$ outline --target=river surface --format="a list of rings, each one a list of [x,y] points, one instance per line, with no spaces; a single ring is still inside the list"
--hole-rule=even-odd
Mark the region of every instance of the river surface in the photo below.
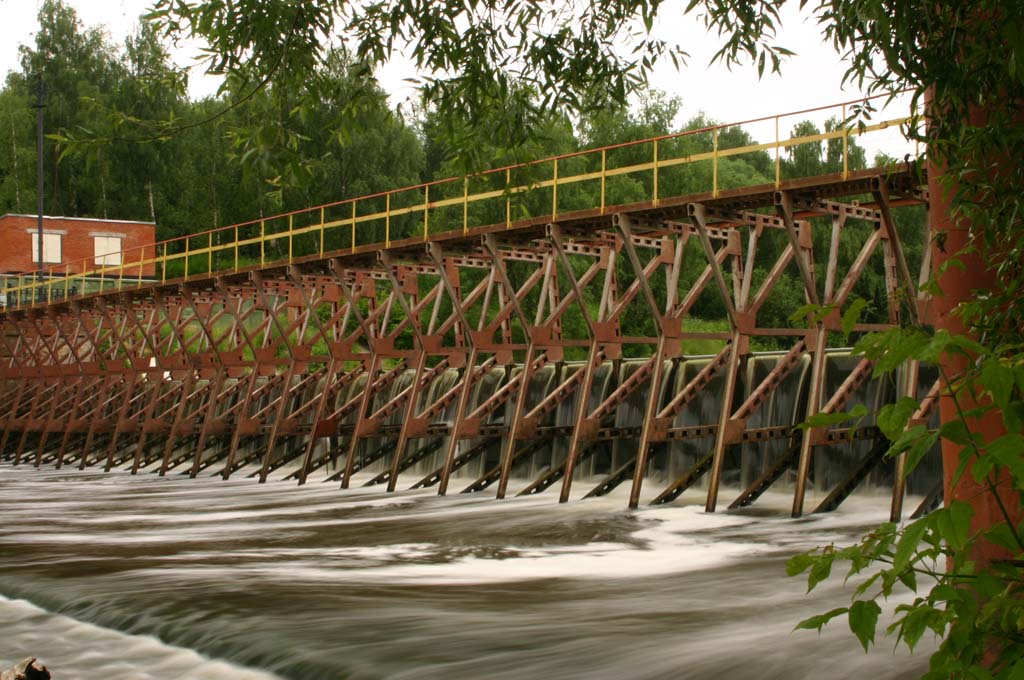
[[[529,678],[645,679],[676,678],[912,678],[924,671],[933,642],[925,640],[913,655],[884,638],[866,655],[841,621],[818,633],[792,630],[800,619],[848,602],[850,590],[836,577],[806,597],[804,579],[785,577],[784,564],[792,553],[830,542],[845,543],[886,518],[888,498],[868,493],[852,497],[838,513],[795,520],[785,517],[789,496],[765,495],[748,514],[704,513],[697,494],[671,505],[628,512],[623,493],[559,505],[555,493],[498,501],[491,494],[436,496],[433,489],[389,494],[373,489],[338,490],[335,484],[276,482],[259,485],[248,479],[182,478],[0,466],[0,668],[33,654],[48,664],[56,680],[226,679]],[[880,623],[891,620],[891,601]]]

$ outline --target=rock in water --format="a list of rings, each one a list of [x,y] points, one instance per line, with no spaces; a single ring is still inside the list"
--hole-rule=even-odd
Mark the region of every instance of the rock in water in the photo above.
[[[46,667],[41,665],[37,665],[35,657],[31,657],[24,660],[13,667],[0,673],[0,680],[50,680],[51,676]]]

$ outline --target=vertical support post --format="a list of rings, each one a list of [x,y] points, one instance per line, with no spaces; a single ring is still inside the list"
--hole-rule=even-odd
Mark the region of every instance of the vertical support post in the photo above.
[[[410,436],[410,425],[416,414],[417,405],[420,397],[421,385],[426,364],[427,356],[425,349],[421,346],[418,352],[416,364],[413,375],[413,381],[409,388],[409,394],[405,406],[405,412],[399,434],[399,438],[392,457],[390,474],[388,479],[387,492],[390,493],[396,490],[398,477],[400,473],[405,451],[409,444]]]
[[[718,197],[719,191],[718,192],[719,148],[719,127],[714,127],[713,132],[713,189],[712,193],[713,197]]]
[[[558,211],[557,207],[558,203],[558,193],[559,167],[558,158],[555,158],[553,162],[552,198],[552,213],[551,218],[554,222],[557,218]]]
[[[437,242],[428,246],[428,255],[440,272],[441,282],[451,301],[454,315],[459,319],[470,346],[470,350],[463,373],[462,382],[440,477],[438,495],[445,495],[458,447],[460,428],[472,389],[478,358],[478,348],[463,309],[463,301],[447,275],[442,248]],[[487,307],[485,302],[477,328],[482,329],[486,321]],[[484,237],[485,251],[487,243],[493,243],[493,236]]]
[[[361,438],[359,428],[361,422],[366,414],[373,397],[373,384],[381,365],[381,357],[373,351],[366,373],[367,378],[357,407],[355,421],[346,456],[346,462],[341,484],[342,489],[349,488],[351,477],[354,471],[354,466],[359,443]]]
[[[534,371],[533,367],[535,355],[538,351],[538,339],[542,335],[540,326],[543,318],[545,300],[549,295],[548,289],[552,284],[554,268],[554,257],[549,253],[545,256],[543,281],[539,294],[539,300],[534,324],[530,324],[517,298],[513,297],[517,315],[519,316],[528,339],[527,347],[519,379],[519,386],[512,411],[504,446],[501,453],[499,481],[496,496],[499,500],[505,497],[515,455],[516,445],[516,437],[525,409],[528,390]],[[512,288],[503,261],[500,265],[496,260],[495,266],[504,286]],[[549,337],[550,327],[545,329],[544,336]]]
[[[781,166],[780,149],[779,126],[779,117],[777,114],[774,119],[775,127],[775,188],[777,189],[781,187]]]
[[[602,360],[599,354],[599,343],[594,323],[588,310],[584,296],[578,280],[573,271],[564,247],[563,237],[560,226],[553,222],[549,227],[549,236],[555,252],[566,274],[587,328],[590,339],[587,362],[583,369],[585,373],[577,394],[577,400],[573,431],[570,441],[565,466],[559,503],[567,502],[570,494],[574,469],[582,446],[583,426],[589,410],[589,395],[592,387],[595,370]],[[614,273],[614,267],[611,263],[605,262],[606,269],[605,280],[606,290]]]
[[[265,483],[268,476],[279,431],[292,396],[291,392],[293,379],[296,371],[297,363],[289,345],[285,344],[290,354],[288,368],[282,383],[279,401],[265,446],[265,450],[259,474],[259,483]]]
[[[306,449],[298,475],[298,485],[302,486],[306,483],[312,461],[312,455],[318,439],[317,432],[319,423],[323,415],[331,390],[331,381],[335,379],[338,363],[336,359],[332,356],[327,365],[324,376],[324,381],[311,423],[311,429]]]
[[[784,191],[777,191],[775,198],[777,211],[782,219],[804,284],[805,292],[808,302],[815,305],[820,304],[814,273],[808,260],[808,256],[812,251],[810,224],[804,224],[805,233],[799,232],[794,221],[792,201],[790,194]],[[827,344],[827,331],[820,320],[813,331],[813,341],[808,342],[812,353],[811,380],[808,397],[807,417],[809,418],[818,412],[821,407],[821,395],[825,366],[825,351]],[[792,515],[797,518],[802,514],[808,475],[813,452],[814,434],[812,430],[804,431],[801,441],[797,477],[795,485]]]
[[[648,458],[652,444],[651,440],[659,407],[659,401],[664,375],[666,340],[663,325],[658,323],[658,331],[659,337],[654,359],[655,362],[649,384],[648,392],[637,452],[632,483],[628,503],[629,508],[634,509],[638,507],[644,477]]]
[[[814,339],[812,353],[811,380],[809,388],[806,417],[809,418],[818,413],[821,407],[821,393],[824,379],[825,359],[825,351],[827,339],[827,332],[820,322],[814,332]],[[803,432],[801,441],[798,468],[794,491],[794,496],[791,513],[794,518],[802,516],[807,483],[814,446],[814,431],[809,429]]]
[[[652,202],[655,207],[657,207],[659,203],[659,143],[658,139],[653,139],[653,198]]]
[[[872,193],[878,205],[882,218],[882,226],[888,237],[888,246],[891,250],[906,299],[909,320],[913,325],[918,323],[917,289],[909,268],[891,210],[888,187],[883,178],[873,178],[873,184]]]
[[[258,365],[253,364],[246,386],[242,402],[237,413],[236,423],[231,435],[229,449],[221,475],[223,480],[228,480],[233,469],[241,436],[241,429],[239,421],[248,417],[250,405],[256,386],[256,381],[260,373]],[[197,446],[196,458],[193,469],[197,473],[202,451]],[[217,396],[212,394],[211,398]]]
[[[113,428],[107,451],[107,459],[104,467],[104,471],[108,472],[112,469],[114,461],[114,456],[122,422],[130,404],[133,393],[139,377],[139,371],[133,367],[129,370],[130,374],[127,389],[124,390],[122,400],[113,419]]]
[[[465,175],[463,183],[463,198],[462,202],[463,208],[463,233],[464,235],[468,233],[468,197],[469,177]]]
[[[842,110],[842,119],[840,123],[843,127],[843,180],[847,179],[849,176],[849,155],[848,151],[849,129],[847,122],[846,105],[843,103]]]
[[[356,252],[356,234],[357,202],[354,198],[352,201],[351,220],[351,252]]]
[[[897,456],[894,467],[894,475],[890,514],[890,521],[897,523],[901,521],[903,504],[906,490],[906,450]],[[916,397],[919,374],[919,361],[910,359],[905,365],[905,372],[902,383],[900,386],[901,396]]]
[[[429,184],[424,186],[424,197],[423,220],[423,239],[425,243],[429,238],[429,205],[430,201],[429,194]]]
[[[654,358],[654,365],[649,382],[649,387],[642,424],[628,506],[635,509],[638,505],[655,421],[657,416],[664,370],[664,357],[666,345],[665,323],[669,322],[667,315],[663,314],[648,283],[643,267],[632,241],[633,233],[629,218],[625,215],[616,215],[615,222],[623,239],[623,245],[637,280],[640,284],[643,296],[654,319],[658,341]],[[672,301],[670,297],[667,307],[671,307]]]
[[[390,220],[391,192],[386,192],[385,197],[385,247],[390,248]]]
[[[89,456],[96,433],[103,419],[104,404],[103,400],[105,395],[116,386],[123,376],[120,374],[107,374],[100,387],[96,405],[92,410],[93,417],[90,420],[85,441],[80,454],[79,469],[83,470],[87,467]]]
[[[343,271],[339,260],[335,259],[330,262],[330,269],[341,290],[343,296],[365,337],[365,341],[371,351],[369,363],[366,367],[366,383],[360,396],[355,415],[355,423],[346,454],[345,468],[342,476],[341,489],[348,489],[354,469],[355,459],[360,439],[359,426],[365,415],[373,396],[373,387],[374,381],[381,365],[381,359],[374,347],[374,340],[376,336],[373,325],[367,323],[360,312],[356,297],[345,281]]]
[[[217,369],[217,374],[207,386],[210,396],[206,409],[206,413],[203,417],[203,423],[200,427],[199,438],[196,442],[196,455],[188,471],[188,477],[195,479],[203,463],[203,453],[206,449],[206,441],[210,431],[210,427],[217,416],[217,396],[224,384],[224,380],[227,376],[227,369],[220,365]],[[166,459],[169,460],[171,449],[168,441],[168,448],[164,454]],[[253,385],[251,376],[247,388],[252,389]],[[180,411],[182,419],[185,411]]]
[[[600,213],[603,215],[606,209],[606,181],[607,173],[606,150],[607,149],[601,148],[601,180],[600,191]]]
[[[158,472],[159,476],[165,476],[170,464],[174,449],[175,440],[186,409],[197,373],[193,370],[187,370],[181,385],[181,396],[172,419],[164,447],[164,455]],[[214,410],[212,403],[209,410]]]
[[[505,171],[505,177],[506,185],[505,189],[506,195],[506,229],[511,229],[511,170],[507,167]]]
[[[783,221],[805,289],[808,302],[815,305],[820,304],[813,272],[806,255],[810,252],[810,231],[806,232],[806,245],[801,243],[801,235],[796,226],[794,218],[791,195],[785,191],[778,191],[775,196],[775,200],[778,213]],[[809,230],[809,223],[803,226]]]
[[[413,333],[417,354],[413,380],[405,406],[405,413],[400,430],[398,441],[392,460],[391,473],[388,480],[387,492],[395,491],[404,454],[410,438],[409,433],[410,424],[416,413],[416,406],[419,399],[420,387],[426,363],[427,353],[418,315],[410,304],[393,269],[393,262],[388,253],[385,251],[378,254],[392,287],[391,296],[398,300]],[[458,308],[459,301],[453,298],[453,307]],[[435,249],[428,247],[428,251],[433,253]],[[445,280],[442,266],[442,280]]]
[[[745,337],[741,331],[737,310],[734,305],[734,301],[712,247],[706,224],[706,208],[699,204],[690,204],[688,211],[692,222],[697,229],[700,240],[727,312],[732,332],[718,427],[716,433],[705,510],[713,513],[716,508],[726,449],[729,444],[729,434],[728,429],[738,379],[741,357],[745,354],[746,348]]]
[[[534,358],[537,351],[534,329],[528,329],[529,340],[519,378],[519,387],[517,391],[511,418],[501,454],[499,479],[496,498],[501,499],[505,498],[515,456],[517,432],[526,406],[526,401],[529,385],[532,379]]]
[[[734,330],[731,338],[729,358],[725,378],[720,415],[715,438],[708,490],[705,508],[706,512],[715,512],[724,464],[725,453],[728,444],[727,430],[732,410],[738,378],[740,363],[743,337],[738,330]]]

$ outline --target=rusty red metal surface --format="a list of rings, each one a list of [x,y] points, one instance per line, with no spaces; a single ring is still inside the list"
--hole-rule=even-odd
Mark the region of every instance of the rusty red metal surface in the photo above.
[[[604,495],[629,480],[629,506],[642,502],[646,480],[654,503],[671,501],[704,480],[704,507],[715,511],[731,455],[746,448],[779,444],[731,507],[751,504],[781,478],[792,482],[792,514],[801,515],[816,452],[841,440],[833,426],[799,430],[761,418],[773,395],[806,366],[801,417],[840,412],[870,378],[870,362],[855,364],[842,379],[827,378],[829,340],[842,333],[840,313],[878,250],[885,265],[887,324],[859,324],[854,331],[877,330],[917,316],[921,306],[893,218],[894,209],[927,199],[909,170],[884,175],[864,172],[769,190],[763,188],[562,215],[557,223],[529,220],[448,234],[428,243],[398,242],[377,253],[338,251],[294,263],[95,295],[0,314],[0,457],[14,464],[122,467],[138,472],[233,475],[241,470],[262,482],[281,469],[300,484],[321,478],[347,487],[374,465],[373,483],[448,491],[454,474],[477,466],[468,492],[495,486],[498,499],[512,492],[536,494],[560,482],[559,501],[569,501],[582,466],[601,481],[585,495]],[[799,283],[807,302],[827,306],[811,326],[766,327],[758,319],[785,276]],[[832,509],[883,460],[875,445],[819,509]],[[686,323],[701,296],[715,296],[725,313],[719,331],[691,330]],[[845,226],[855,222],[872,226],[850,265],[840,272],[838,251]],[[683,469],[650,474],[663,452],[688,442],[703,451]],[[753,379],[751,345],[768,338],[782,348],[765,374]],[[686,345],[694,340],[715,341],[721,349],[688,374]],[[710,389],[720,406],[711,418],[693,406]],[[900,394],[917,389],[918,368],[909,367]],[[781,234],[769,261],[761,253],[768,232]],[[893,484],[893,515],[902,513],[903,482]],[[430,474],[401,479],[422,465],[434,465]],[[849,439],[879,439],[872,427]],[[813,261],[818,242],[827,259]],[[632,408],[635,422],[618,422]]]

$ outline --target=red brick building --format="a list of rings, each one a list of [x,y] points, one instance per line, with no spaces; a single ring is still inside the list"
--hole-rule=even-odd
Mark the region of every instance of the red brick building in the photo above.
[[[55,274],[92,272],[99,267],[108,266],[107,276],[139,277],[139,267],[130,264],[155,259],[155,228],[152,222],[44,216],[43,221],[44,268],[51,269]],[[7,214],[0,217],[0,276],[30,272],[38,270],[38,218],[34,215]],[[142,266],[141,276],[147,278],[154,277],[156,273],[155,265],[151,262]],[[123,271],[109,267],[125,264]]]

